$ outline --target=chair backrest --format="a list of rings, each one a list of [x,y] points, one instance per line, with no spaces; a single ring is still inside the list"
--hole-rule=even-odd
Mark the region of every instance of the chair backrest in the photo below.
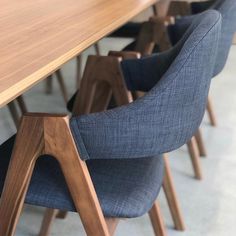
[[[230,48],[232,44],[234,34],[236,31],[236,0],[217,0],[208,2],[207,1],[208,7],[211,2],[211,8],[220,12],[222,16],[222,26],[221,37],[219,43],[216,64],[214,70],[213,76],[218,75],[223,69],[226,63],[228,56]],[[189,25],[192,21],[197,15],[191,16],[186,16],[176,20],[175,25],[169,27],[169,34],[172,44],[174,44],[182,37]],[[203,3],[192,3],[196,5]]]
[[[194,21],[193,26],[189,31],[189,35],[184,37],[169,53],[173,60],[169,68],[158,83],[143,97],[127,105],[99,113],[90,114],[72,118],[70,122],[72,132],[79,152],[82,159],[138,158],[154,156],[171,151],[181,146],[192,137],[201,122],[204,112],[214,65],[216,56],[216,50],[218,43],[221,27],[221,15],[217,12],[212,10],[204,13]],[[149,60],[155,59],[156,55],[152,55]]]

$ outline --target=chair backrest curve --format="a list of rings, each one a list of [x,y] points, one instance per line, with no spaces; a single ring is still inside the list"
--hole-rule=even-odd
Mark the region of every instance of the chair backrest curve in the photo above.
[[[178,54],[169,68],[160,81],[143,97],[130,104],[103,112],[80,116],[71,119],[71,129],[76,143],[82,159],[98,159],[141,158],[155,156],[175,149],[181,146],[189,140],[199,126],[203,116],[207,97],[216,56],[215,48],[217,47],[221,28],[221,17],[218,12],[211,10],[202,14],[201,19],[195,24],[198,24],[186,40],[173,49],[174,50],[181,48]]]

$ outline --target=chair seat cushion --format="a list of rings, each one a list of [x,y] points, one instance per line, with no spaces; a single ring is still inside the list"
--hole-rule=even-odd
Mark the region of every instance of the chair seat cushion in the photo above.
[[[104,215],[108,217],[117,217],[124,218],[137,217],[143,215],[150,209],[158,194],[162,183],[163,173],[163,161],[161,157],[150,157],[150,158],[123,160],[91,160],[86,162],[99,199]],[[38,160],[34,171],[25,202],[29,204],[46,207],[70,211],[76,211],[74,205],[67,187],[58,162],[52,156],[44,155]],[[14,142],[15,135],[0,146],[0,188],[2,192],[2,189]]]

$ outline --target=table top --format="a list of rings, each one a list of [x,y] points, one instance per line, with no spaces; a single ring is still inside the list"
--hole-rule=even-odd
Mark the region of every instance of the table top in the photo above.
[[[74,57],[97,41],[128,21],[142,11],[156,2],[156,0],[19,0],[2,0],[0,4],[0,27],[1,31],[0,42],[0,108],[30,88],[44,78],[53,72],[66,62]]]

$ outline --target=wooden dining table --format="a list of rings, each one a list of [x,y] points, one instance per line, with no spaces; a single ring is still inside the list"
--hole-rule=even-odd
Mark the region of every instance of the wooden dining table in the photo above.
[[[1,31],[0,40],[0,107],[5,105],[23,93],[55,71],[68,61],[79,54],[87,48],[119,27],[147,8],[157,2],[157,0],[19,0],[2,0],[0,3],[0,27]]]

